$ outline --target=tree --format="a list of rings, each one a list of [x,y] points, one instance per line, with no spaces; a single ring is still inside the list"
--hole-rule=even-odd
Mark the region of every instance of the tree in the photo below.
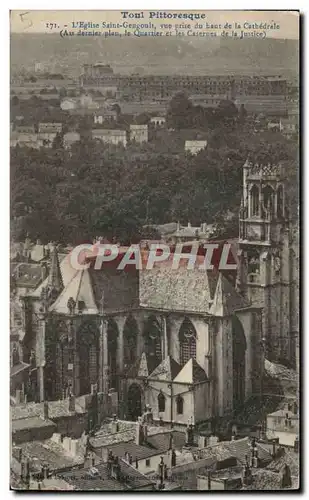
[[[186,93],[182,92],[178,92],[170,101],[167,113],[167,121],[168,127],[178,129],[187,128],[191,125],[192,119],[192,110],[193,106]]]

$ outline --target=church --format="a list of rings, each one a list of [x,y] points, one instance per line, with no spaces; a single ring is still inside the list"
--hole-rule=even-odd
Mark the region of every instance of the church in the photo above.
[[[35,290],[23,297],[25,332],[23,342],[23,360],[32,367],[27,397],[40,401],[62,399],[72,392],[76,396],[97,392],[112,400],[113,412],[123,419],[137,420],[147,405],[152,408],[154,420],[163,425],[172,423],[182,426],[208,421],[231,414],[243,405],[248,398],[261,395],[265,353],[274,359],[289,358],[292,348],[290,337],[291,327],[290,312],[292,307],[289,234],[286,216],[284,187],[278,168],[256,166],[246,163],[244,167],[244,195],[240,210],[239,261],[236,286],[221,271],[181,267],[174,269],[167,263],[158,263],[151,269],[118,270],[112,264],[96,270],[93,264],[87,269],[73,270],[68,254],[60,260],[56,248],[52,250],[49,274]]]

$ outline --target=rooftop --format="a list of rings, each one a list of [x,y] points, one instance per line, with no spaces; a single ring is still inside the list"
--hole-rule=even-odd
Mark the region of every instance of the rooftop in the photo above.
[[[113,455],[125,458],[126,452],[132,456],[133,461],[144,459],[164,453],[165,453],[171,448],[171,442],[173,443],[173,447],[181,449],[186,443],[185,433],[178,431],[169,431],[149,436],[148,435],[146,442],[141,445],[137,445],[134,440],[127,442],[121,442],[108,446],[108,449],[113,452]]]
[[[151,486],[153,482],[133,467],[120,459],[119,461],[120,471],[120,476],[118,480],[111,477],[107,463],[102,463],[90,468],[71,471],[61,474],[60,477],[70,484],[73,485],[75,490],[90,490],[111,491],[142,489]]]
[[[12,433],[24,430],[28,430],[30,429],[37,428],[35,429],[46,427],[55,426],[55,424],[50,420],[49,419],[45,420],[43,418],[37,417],[25,417],[27,418],[23,418],[17,419],[12,421]]]
[[[43,465],[47,466],[51,472],[70,468],[84,464],[84,457],[71,455],[61,445],[56,443],[53,440],[49,439],[42,441],[34,441],[22,443],[18,446],[22,451],[23,459],[29,459],[30,465],[30,470],[34,473],[39,473],[41,470]],[[14,456],[14,449],[13,454]]]
[[[77,414],[81,414],[86,412],[85,408],[83,405],[83,398],[76,398],[75,403],[75,411],[73,412],[69,411],[69,399],[54,401],[49,401],[48,403],[49,419],[53,420],[53,419],[62,417],[71,416]],[[14,406],[11,406],[11,417],[12,421],[34,417],[39,417],[44,418],[44,403],[35,403],[31,402],[29,403],[25,403]]]

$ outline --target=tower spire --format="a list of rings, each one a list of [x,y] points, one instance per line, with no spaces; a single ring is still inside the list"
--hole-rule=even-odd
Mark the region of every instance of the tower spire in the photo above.
[[[51,252],[51,263],[50,270],[48,278],[48,287],[52,288],[58,291],[61,291],[64,287],[59,263],[58,254],[56,247],[57,246],[54,246]]]

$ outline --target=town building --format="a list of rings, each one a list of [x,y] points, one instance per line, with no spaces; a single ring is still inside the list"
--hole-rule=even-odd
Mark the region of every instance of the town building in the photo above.
[[[118,115],[117,111],[107,108],[109,107],[105,107],[99,109],[95,111],[93,116],[94,124],[98,124],[101,125],[106,122],[115,121],[117,120],[118,116]]]
[[[73,131],[68,131],[70,132],[65,133],[63,137],[63,140],[64,148],[70,150],[73,145],[74,144],[80,141],[80,133]]]
[[[185,140],[185,150],[186,152],[190,152],[193,156],[194,155],[198,154],[201,150],[206,149],[207,145],[207,141],[206,140],[202,141],[201,140],[191,141],[187,140],[186,142]]]
[[[281,409],[267,415],[267,425],[266,434],[268,439],[277,439],[281,445],[287,446],[294,447],[299,435],[299,416],[297,411],[295,412],[288,409]]]
[[[285,97],[287,90],[287,80],[280,76],[258,75],[230,76],[232,75],[204,75],[200,76],[184,75],[125,75],[115,74],[110,66],[108,73],[102,66],[86,64],[83,68],[83,73],[80,80],[83,87],[88,87],[94,85],[110,86],[115,85],[122,94],[122,96],[130,96],[131,99],[135,99],[141,101],[149,99],[171,98],[176,93],[182,91],[186,91],[190,94],[197,95],[202,94],[211,96],[218,95],[225,99],[230,94],[232,98],[239,96],[275,96],[279,95]]]
[[[131,143],[133,141],[139,143],[148,142],[148,125],[140,125],[130,124],[130,139]]]
[[[127,134],[126,130],[112,129],[93,129],[92,132],[92,138],[95,139],[99,140],[106,143],[116,145],[121,145],[125,147],[126,147],[127,143]]]
[[[163,116],[155,116],[150,118],[150,124],[154,126],[155,127],[164,127],[166,123],[166,118]]]

